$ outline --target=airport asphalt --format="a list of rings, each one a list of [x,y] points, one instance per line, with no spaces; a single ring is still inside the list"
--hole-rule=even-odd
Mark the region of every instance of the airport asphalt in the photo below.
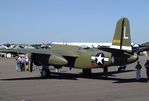
[[[16,63],[15,59],[10,59],[0,58],[0,101],[149,101],[149,84],[146,80],[145,68],[143,67],[145,62],[149,57],[141,56],[139,60],[142,66],[142,78],[140,81],[136,81],[135,78],[136,73],[135,71],[135,67],[136,63],[131,64],[127,66],[127,68],[125,72],[119,73],[117,71],[117,67],[109,67],[110,74],[108,78],[103,77],[102,69],[97,69],[93,70],[93,74],[89,77],[85,77],[80,74],[81,70],[76,69],[72,69],[71,72],[68,68],[64,68],[60,70],[60,73],[53,73],[51,77],[52,78],[45,79],[41,79],[40,76],[40,72],[39,70],[32,72],[34,73],[26,72],[17,72],[15,69],[15,63]]]

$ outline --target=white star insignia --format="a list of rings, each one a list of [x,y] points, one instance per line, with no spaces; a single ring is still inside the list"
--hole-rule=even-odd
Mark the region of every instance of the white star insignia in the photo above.
[[[98,56],[91,56],[91,60],[96,60],[97,58],[97,65],[99,63],[103,64],[103,61],[109,61],[109,58],[102,57],[101,54]]]
[[[100,61],[101,64],[103,64],[102,59],[103,61],[104,57],[101,57],[101,53],[97,58],[96,56],[97,61],[97,65]]]

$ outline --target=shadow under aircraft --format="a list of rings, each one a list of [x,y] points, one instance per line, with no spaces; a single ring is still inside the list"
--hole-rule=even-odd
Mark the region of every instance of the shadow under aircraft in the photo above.
[[[109,79],[111,78],[112,81],[112,76],[114,81],[114,77],[116,79],[115,73],[116,74],[123,73],[132,72],[135,70],[126,70],[124,71],[119,72],[117,71],[112,71],[108,72],[108,74],[109,78],[105,77],[103,72],[93,73],[90,75],[85,75],[81,73],[76,74],[78,73],[70,73],[56,72],[51,72],[51,77],[50,75],[49,79],[57,79],[72,80],[78,80],[80,78],[90,79],[94,79],[97,80],[95,79],[104,80],[111,80]],[[20,77],[14,78],[0,79],[0,80],[11,81],[16,81],[19,80],[17,81],[22,80],[36,80],[43,79],[43,78],[39,76],[40,77]]]

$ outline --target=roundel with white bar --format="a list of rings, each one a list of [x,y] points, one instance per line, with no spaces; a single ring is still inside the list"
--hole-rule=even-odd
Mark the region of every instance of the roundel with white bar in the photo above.
[[[91,56],[91,60],[95,61],[96,63],[96,64],[100,65],[104,64],[105,61],[109,61],[109,58],[106,58],[103,53],[99,53],[95,56]]]

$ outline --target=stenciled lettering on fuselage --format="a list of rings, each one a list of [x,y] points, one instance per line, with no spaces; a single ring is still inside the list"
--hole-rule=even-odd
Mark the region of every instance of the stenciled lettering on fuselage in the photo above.
[[[99,53],[95,56],[91,56],[91,60],[96,62],[96,64],[101,65],[103,65],[105,61],[109,61],[109,58],[106,58],[103,53]]]

